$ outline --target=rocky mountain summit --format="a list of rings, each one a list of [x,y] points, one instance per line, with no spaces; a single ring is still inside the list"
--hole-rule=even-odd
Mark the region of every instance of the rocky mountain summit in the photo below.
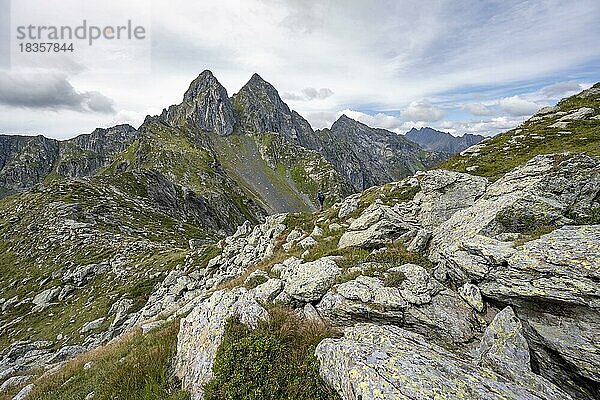
[[[443,132],[428,127],[424,127],[419,129],[413,128],[405,134],[406,138],[420,145],[424,148],[429,150],[451,154],[457,154],[478,143],[485,139],[483,136],[479,135],[465,134],[459,137],[454,136],[449,133]]]
[[[423,171],[338,199],[320,212],[267,213],[250,181],[225,155],[234,154],[249,163],[255,153],[266,163],[265,176],[275,189],[273,170],[283,177],[301,176],[294,163],[313,167],[308,176],[333,179],[346,189],[344,177],[321,153],[299,145],[301,125],[257,75],[242,97],[229,99],[209,73],[188,89],[182,104],[144,122],[132,144],[94,175],[84,178],[51,180],[0,200],[0,334],[0,399],[155,398],[175,399],[272,398],[319,399],[599,399],[600,372],[600,155],[592,144],[599,141],[600,85],[559,103],[558,109],[543,110],[523,125],[521,141],[511,131],[476,145],[449,161],[444,168]],[[371,154],[411,144],[343,117],[329,131],[377,141]],[[501,143],[514,146],[501,153],[514,166],[505,172],[491,174],[493,164],[488,149]],[[240,119],[246,100],[265,90],[265,108],[257,107],[257,119]],[[562,144],[561,151],[542,151],[533,134],[548,133],[550,146]],[[403,161],[381,156],[377,173]],[[575,134],[555,133],[556,122],[568,122]],[[298,129],[295,137],[261,129]],[[227,98],[233,106],[233,125],[225,124],[229,117]],[[207,109],[218,114],[205,119]],[[356,160],[369,160],[357,151]]]

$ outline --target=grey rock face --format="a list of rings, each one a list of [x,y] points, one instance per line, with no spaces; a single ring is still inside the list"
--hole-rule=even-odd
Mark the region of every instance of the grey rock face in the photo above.
[[[91,176],[99,172],[101,168],[109,165],[119,154],[127,149],[138,136],[138,131],[129,125],[118,125],[105,129],[101,128],[95,129],[92,133],[80,135],[70,140],[59,142],[59,151],[56,169],[57,174],[66,177],[80,177]]]
[[[475,335],[478,323],[472,309],[454,292],[446,288],[427,273],[426,269],[413,264],[407,264],[389,269],[387,273],[402,273],[406,278],[396,287],[385,286],[383,281],[376,277],[359,276],[352,280],[334,286],[317,305],[317,309],[321,315],[337,325],[346,326],[361,322],[371,322],[404,326],[411,330],[449,342],[461,343],[470,341]]]
[[[355,247],[380,247],[391,242],[402,234],[413,231],[416,233],[418,226],[415,220],[411,218],[411,210],[405,204],[399,203],[392,207],[375,202],[368,207],[361,215],[352,222],[347,232],[342,235],[338,244],[338,248]]]
[[[257,74],[253,74],[247,84],[242,87],[240,91],[233,96],[233,103],[237,112],[236,116],[238,129],[243,132],[263,133],[268,132],[279,133],[297,143],[304,144],[314,141],[312,129],[307,121],[298,114],[290,109],[286,103],[281,99],[276,89]],[[304,146],[311,149],[311,146]]]
[[[0,195],[28,188],[42,181],[52,170],[53,166],[57,159],[59,150],[59,146],[58,141],[46,138],[42,136],[29,137],[0,135]]]
[[[254,328],[260,319],[268,318],[268,312],[243,288],[237,288],[230,291],[217,291],[208,299],[192,310],[188,316],[181,320],[181,326],[178,336],[176,366],[175,370],[177,375],[182,381],[183,387],[189,391],[193,400],[203,399],[203,385],[212,379],[212,367],[217,349],[221,342],[226,323],[229,318],[238,318],[240,322]]]
[[[330,128],[315,132],[319,138],[316,150],[320,152],[335,166],[337,171],[349,181],[356,190],[361,191],[375,185],[396,181],[443,160],[445,156],[439,153],[425,151],[418,145],[395,133],[382,129],[371,128],[361,123],[343,115]]]
[[[230,135],[233,131],[235,120],[233,107],[229,98],[226,90],[213,75],[210,71],[206,70],[199,75],[190,85],[184,96],[182,103],[176,106],[172,106],[162,112],[161,118],[174,126],[184,126],[188,124],[201,130],[207,132],[214,132],[220,135]]]
[[[585,156],[576,156],[563,160],[550,155],[536,157],[488,187],[487,192],[470,207],[456,213],[434,231],[430,246],[432,259],[438,262],[438,271],[445,271],[457,285],[475,281],[484,296],[512,306],[522,322],[533,358],[542,375],[562,385],[577,397],[586,398],[598,390],[600,379],[600,346],[595,338],[600,330],[598,309],[600,288],[598,281],[600,266],[598,246],[600,239],[599,225],[562,226],[586,215],[598,208],[597,197],[600,190],[600,172],[598,160]],[[554,225],[563,227],[519,247],[508,241],[539,225]]]
[[[373,399],[425,399],[429,398],[450,399],[547,399],[570,399],[570,396],[548,383],[544,394],[539,393],[537,386],[523,382],[516,383],[492,371],[464,360],[444,349],[428,342],[421,336],[397,327],[366,324],[360,324],[345,330],[343,339],[326,339],[317,346],[315,353],[320,362],[320,372],[325,381],[332,385],[344,400]]]
[[[520,321],[516,316],[511,307],[506,307],[494,317],[494,319],[486,330],[477,351],[477,356],[478,364],[491,369],[499,374],[504,375],[513,380],[518,381],[519,377],[531,373],[529,348],[523,332],[523,328]]]
[[[128,125],[118,125],[107,129],[97,129],[90,134],[81,135],[69,140],[59,141],[41,136],[29,137],[0,135],[0,198],[5,194],[29,188],[41,182],[50,174],[55,171],[59,176],[74,177],[81,177],[94,175],[103,167],[108,165],[137,138],[138,132],[132,127]]]

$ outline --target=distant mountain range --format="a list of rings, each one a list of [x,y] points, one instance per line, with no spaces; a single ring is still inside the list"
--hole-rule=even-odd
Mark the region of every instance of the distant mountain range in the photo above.
[[[405,134],[406,138],[418,144],[424,148],[431,151],[440,152],[451,154],[456,154],[480,142],[486,138],[480,135],[465,134],[462,136],[458,137],[445,132],[439,131],[429,127],[424,127],[419,129],[413,128]]]
[[[205,202],[213,204],[217,201],[233,227],[247,218],[254,220],[267,213],[307,210],[316,208],[315,193],[320,190],[329,192],[329,202],[373,186],[397,180],[439,163],[449,157],[446,151],[429,150],[405,137],[386,130],[369,127],[344,115],[328,129],[313,130],[308,122],[283,101],[274,87],[256,74],[232,97],[208,69],[192,81],[180,104],[170,106],[157,116],[148,116],[139,128],[124,125],[103,129],[65,141],[58,141],[40,136],[0,136],[0,195],[13,193],[41,183],[101,175],[107,178],[121,179],[124,172],[136,173],[149,172],[179,187],[182,192],[191,191]]]

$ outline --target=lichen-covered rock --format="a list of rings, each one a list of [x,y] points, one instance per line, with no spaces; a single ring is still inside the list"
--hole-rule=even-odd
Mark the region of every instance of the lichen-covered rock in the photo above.
[[[345,330],[343,339],[325,339],[317,346],[315,354],[319,361],[321,375],[340,395],[345,400],[370,399],[377,400],[390,399],[473,399],[490,400],[501,399],[564,400],[572,398],[549,383],[544,394],[539,393],[537,386],[522,382],[516,383],[492,371],[464,360],[449,351],[428,342],[421,336],[397,327],[368,324],[359,324]]]
[[[375,202],[365,209],[360,216],[353,221],[347,231],[341,237],[338,244],[339,249],[350,247],[378,247],[390,243],[401,235],[412,231],[417,232],[418,228],[417,222],[412,217],[411,205],[407,204],[399,203],[392,207]]]
[[[523,328],[521,323],[514,313],[511,307],[506,307],[495,316],[493,320],[487,328],[481,340],[477,353],[477,360],[478,364],[491,369],[500,374],[504,375],[513,380],[518,381],[519,377],[531,373],[529,348],[526,340],[523,334]]]
[[[340,275],[342,271],[332,258],[325,257],[314,261],[303,263],[296,263],[284,269],[281,274],[281,278],[284,282],[286,293],[293,298],[305,302],[310,302],[319,300],[329,289],[335,282],[336,278]]]
[[[491,239],[499,233],[528,231],[542,226],[563,225],[569,223],[574,216],[586,216],[595,207],[594,202],[600,192],[600,161],[584,155],[573,156],[564,160],[562,155],[541,155],[535,157],[526,164],[508,173],[501,179],[488,187],[485,194],[470,207],[455,213],[435,230],[430,244],[431,258],[446,267],[461,284],[468,280],[464,270],[470,270],[470,265],[478,263],[464,259],[471,257],[463,252],[464,246],[469,246],[472,241],[481,242],[480,235]],[[485,274],[485,266],[476,272],[479,277]],[[468,265],[463,267],[466,260]]]
[[[485,308],[485,305],[482,298],[481,293],[478,287],[470,283],[466,283],[459,288],[460,297],[468,303],[474,309],[479,312],[483,312]]]
[[[251,292],[256,299],[258,301],[263,304],[271,302],[280,294],[283,288],[283,283],[280,279],[272,278],[265,282],[255,287]]]
[[[421,266],[409,263],[388,269],[388,273],[400,273],[404,278],[399,286],[400,292],[403,298],[409,303],[417,305],[425,304],[430,302],[432,297],[439,292],[444,289],[443,285],[430,276],[429,272]]]
[[[335,286],[333,290],[329,291],[317,305],[317,309],[321,315],[338,325],[350,325],[359,321],[368,320],[378,322],[402,324],[404,319],[404,310],[407,306],[407,302],[402,297],[398,288],[386,287],[380,279],[361,275],[354,279]]]
[[[361,275],[350,281],[334,286],[317,305],[317,309],[322,316],[337,325],[344,326],[352,325],[358,322],[370,322],[402,326],[430,337],[441,338],[447,342],[469,342],[475,335],[478,324],[472,309],[453,291],[446,289],[421,267],[410,264],[388,270],[394,272],[404,271],[406,278],[398,287],[387,287],[380,278]]]
[[[216,354],[217,349],[221,343],[226,323],[229,318],[237,318],[241,323],[254,328],[260,319],[268,318],[268,312],[259,304],[245,288],[238,287],[229,291],[217,291],[191,311],[187,317],[181,320],[180,329],[178,336],[175,372],[182,382],[183,387],[190,392],[192,400],[202,400],[203,386],[212,379],[212,367]]]
[[[421,191],[415,197],[414,201],[420,205],[420,209],[418,219],[422,226],[429,229],[436,227],[453,215],[457,211],[464,209],[473,205],[476,200],[484,194],[488,183],[487,178],[443,170],[433,170],[419,174]]]

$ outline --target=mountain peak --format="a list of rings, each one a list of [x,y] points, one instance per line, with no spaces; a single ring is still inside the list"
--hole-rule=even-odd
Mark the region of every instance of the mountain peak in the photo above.
[[[210,70],[205,70],[193,80],[184,95],[182,103],[176,106],[172,106],[163,113],[162,117],[171,124],[182,125],[184,122],[191,126],[197,127],[206,132],[215,132],[221,135],[227,135],[233,132],[235,121],[233,110],[227,91],[220,83]]]
[[[346,125],[351,124],[355,125],[359,124],[363,125],[360,122],[347,116],[346,114],[342,114],[332,125],[331,129],[334,129],[334,126],[338,125]]]
[[[240,89],[240,92],[249,92],[247,91],[263,93],[267,95],[269,99],[269,101],[275,103],[282,102],[277,90],[274,86],[265,80],[258,74],[254,73],[251,77],[249,81]]]
[[[187,99],[192,99],[203,92],[212,87],[220,89],[221,88],[226,91],[210,70],[205,70],[197,76],[190,84],[187,90],[184,95],[184,101]]]

